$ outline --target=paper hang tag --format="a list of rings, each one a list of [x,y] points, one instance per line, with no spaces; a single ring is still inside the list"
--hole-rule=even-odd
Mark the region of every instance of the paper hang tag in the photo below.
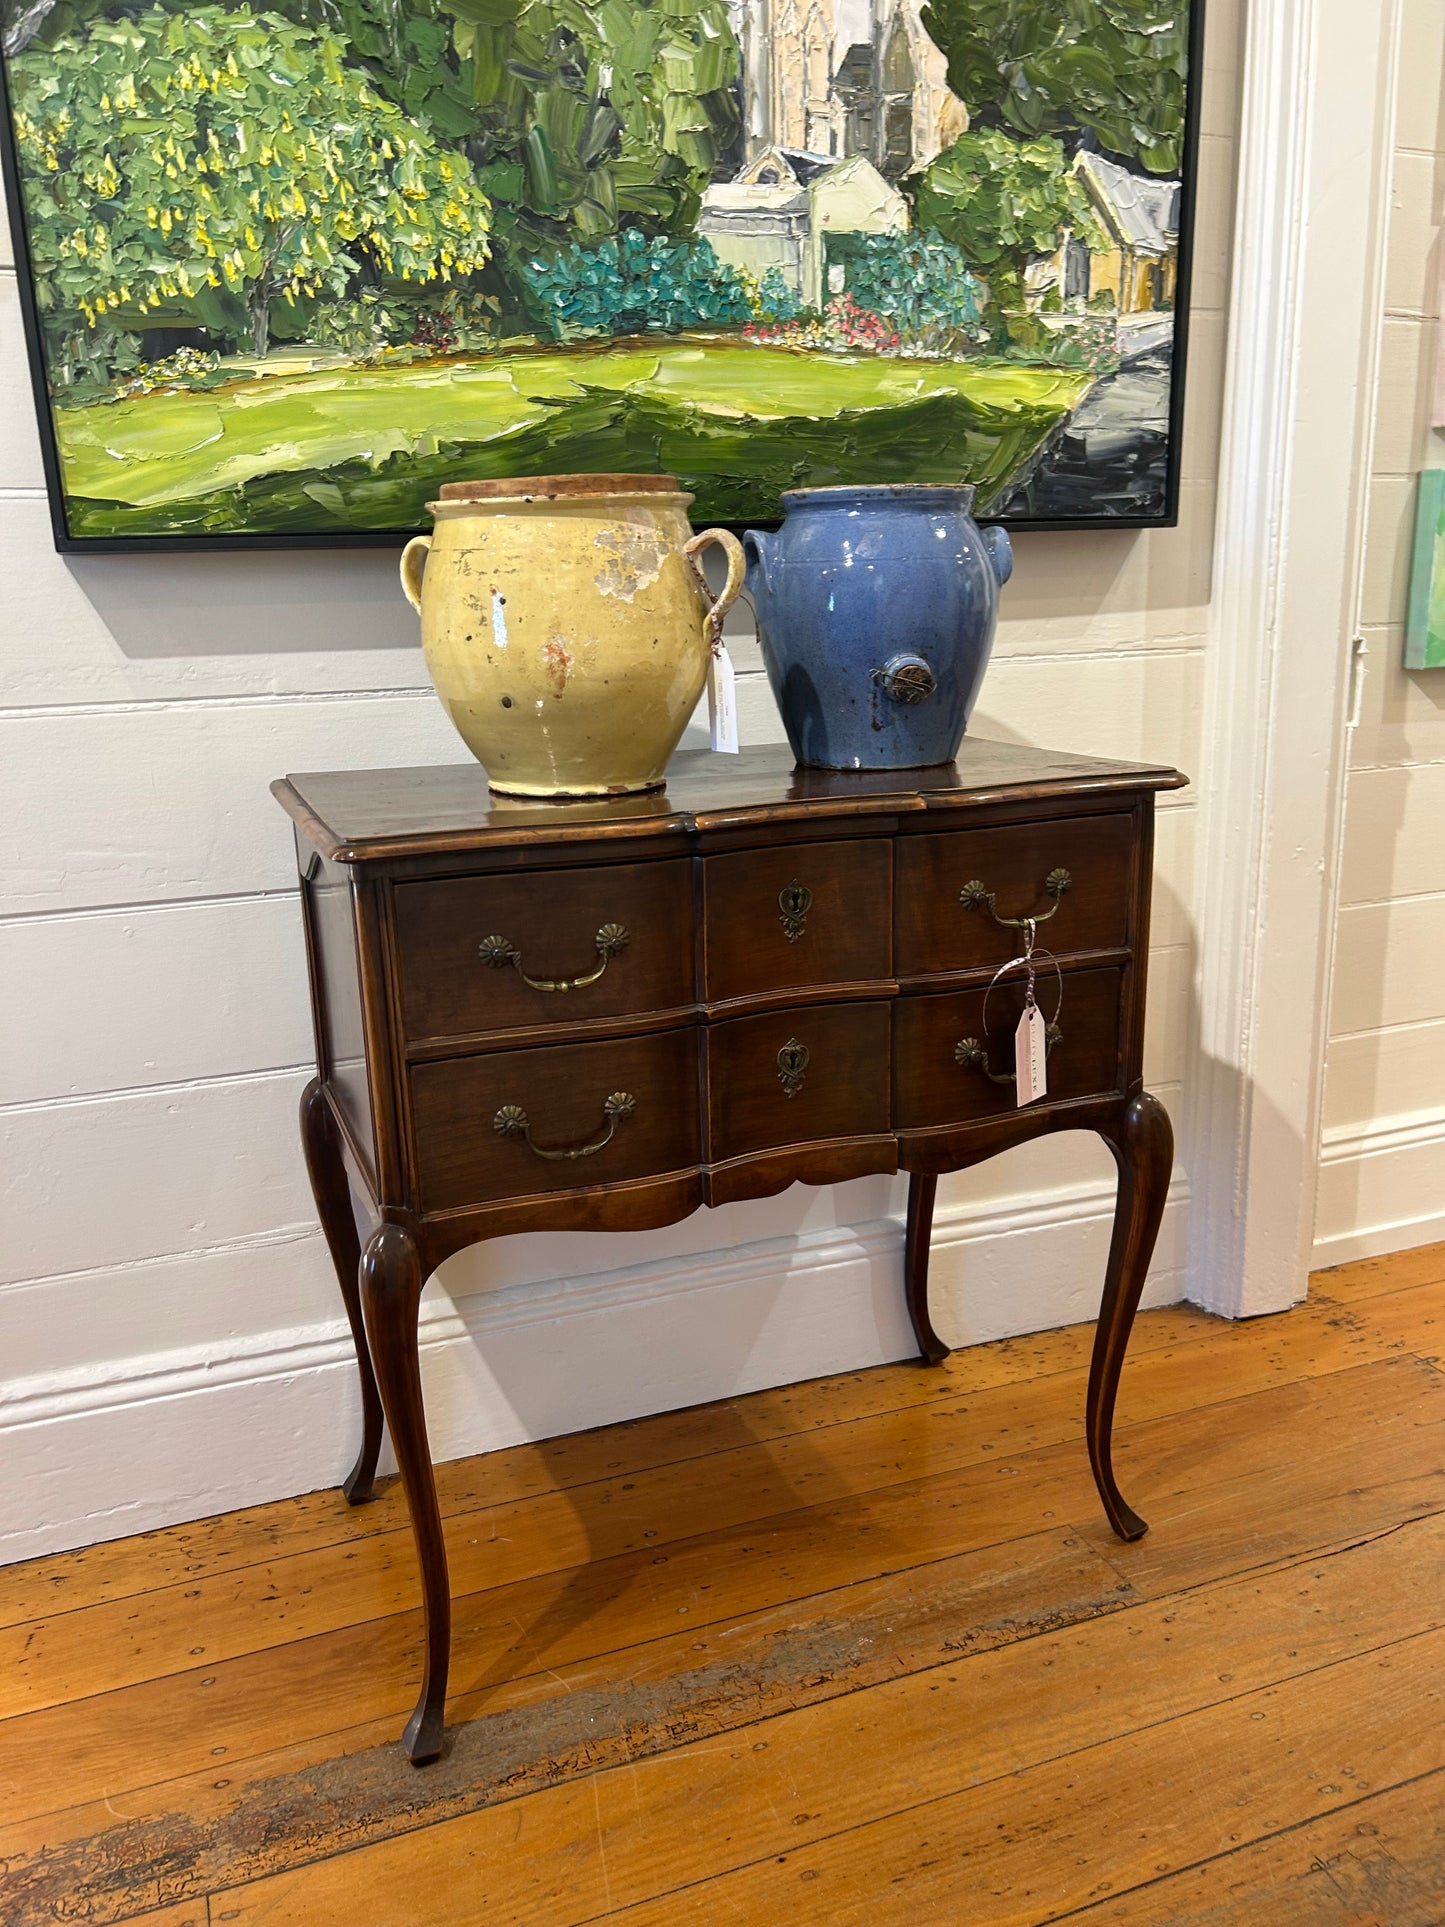
[[[1015,1045],[1017,1106],[1022,1107],[1045,1095],[1047,1086],[1046,1073],[1047,1031],[1042,1012],[1031,1000],[1026,1006],[1016,1030]]]
[[[711,748],[715,751],[738,753],[739,745],[735,671],[726,648],[719,644],[709,653],[707,683]]]

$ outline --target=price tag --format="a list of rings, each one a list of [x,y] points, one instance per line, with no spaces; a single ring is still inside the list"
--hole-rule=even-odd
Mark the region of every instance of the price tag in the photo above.
[[[1017,1026],[1015,1043],[1017,1106],[1022,1107],[1046,1095],[1047,1028],[1042,1013],[1036,1004],[1029,1000]]]
[[[735,671],[726,648],[719,643],[709,654],[707,684],[711,746],[714,751],[738,753],[739,745]]]

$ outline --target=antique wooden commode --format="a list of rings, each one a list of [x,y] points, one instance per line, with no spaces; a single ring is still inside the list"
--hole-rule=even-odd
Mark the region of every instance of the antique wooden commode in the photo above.
[[[1110,1524],[1126,1540],[1146,1530],[1114,1483],[1109,1441],[1120,1368],[1166,1196],[1173,1152],[1169,1118],[1141,1082],[1155,791],[1182,784],[1179,773],[966,739],[956,767],[842,775],[794,769],[784,749],[677,756],[665,791],[586,803],[535,803],[492,796],[478,766],[288,776],[273,790],[295,822],[319,1064],[301,1104],[306,1161],[357,1344],[364,1412],[361,1451],[344,1489],[352,1504],[370,1496],[385,1414],[407,1489],[427,1616],[425,1679],[403,1743],[418,1764],[440,1752],[450,1639],[449,1579],[421,1397],[416,1314],[423,1280],[448,1254],[485,1237],[533,1229],[633,1229],[673,1222],[698,1207],[900,1169],[910,1172],[904,1277],[922,1356],[946,1356],[927,1313],[929,1235],[937,1177],[1051,1130],[1090,1128],[1108,1141],[1119,1168],[1118,1204],[1087,1393],[1087,1448]],[[1046,1097],[1017,1107],[1012,1044],[1024,992],[1019,970],[988,987],[1032,917],[1059,965],[1063,1001],[1051,1030]],[[371,1215],[362,1238],[353,1212],[348,1160]],[[1052,965],[1040,967],[1039,1002],[1053,1017]]]

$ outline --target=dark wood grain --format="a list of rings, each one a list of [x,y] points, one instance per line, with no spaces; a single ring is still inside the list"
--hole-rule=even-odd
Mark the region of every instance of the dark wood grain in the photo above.
[[[715,1162],[792,1144],[885,1134],[889,1131],[889,1005],[882,1002],[811,1007],[725,1021],[707,1031],[708,1147]],[[782,1059],[790,1046],[795,1057],[806,1052],[806,1067],[788,1074]]]
[[[693,1000],[691,865],[683,858],[656,862],[464,877],[399,884],[394,909],[403,1027],[408,1040],[478,1036],[523,1027],[581,1024],[594,1018],[662,1012],[690,1006]],[[488,964],[478,950],[484,939],[505,937],[523,967]],[[597,932],[613,924],[626,931],[625,947],[605,957],[596,949]],[[524,980],[566,981],[595,972],[601,963],[603,972],[590,984],[565,990],[534,989]]]
[[[997,922],[986,905],[969,909],[959,899],[965,885],[978,880],[993,894],[999,917],[1039,917],[1037,945],[1061,957],[1080,952],[1119,949],[1129,943],[1135,844],[1135,815],[1120,811],[899,838],[896,933],[897,971],[902,979],[970,968],[994,967],[1022,951],[1020,933]],[[1069,871],[1070,887],[1057,901],[1046,894],[1045,881],[1057,868]]]
[[[421,1209],[433,1212],[480,1202],[637,1179],[690,1168],[699,1161],[696,1038],[690,1029],[594,1043],[579,1042],[520,1051],[499,1051],[415,1066],[410,1074]],[[576,1148],[595,1140],[605,1125],[604,1103],[615,1092],[632,1096],[635,1107],[600,1151],[575,1159],[547,1159],[523,1138],[500,1136],[493,1122],[504,1106],[518,1106],[527,1114],[534,1144],[545,1150]]]
[[[967,737],[955,765],[900,772],[829,772],[796,769],[783,747],[747,748],[734,757],[683,751],[669,765],[666,790],[625,798],[542,803],[491,794],[484,771],[473,762],[413,769],[321,772],[288,776],[272,785],[273,793],[317,849],[341,862],[383,861],[420,853],[429,858],[461,851],[505,850],[559,843],[658,837],[726,828],[740,817],[776,815],[816,837],[827,818],[982,807],[1058,799],[1070,813],[1094,797],[1181,787],[1187,780],[1170,767],[1113,762]]]
[[[1092,1470],[1111,1525],[1119,1537],[1129,1542],[1144,1535],[1147,1523],[1122,1499],[1112,1468],[1112,1425],[1123,1360],[1166,1203],[1173,1162],[1173,1132],[1165,1108],[1148,1092],[1138,1092],[1122,1110],[1115,1129],[1104,1134],[1118,1166],[1118,1196],[1104,1291],[1093,1348],[1086,1407],[1086,1432]]]
[[[702,863],[705,993],[710,1002],[720,1003],[756,992],[813,985],[878,983],[892,976],[892,844],[885,839],[798,843],[789,839],[773,847],[708,857]]]
[[[416,1244],[404,1226],[383,1223],[371,1236],[360,1261],[360,1286],[366,1326],[387,1421],[405,1489],[422,1581],[425,1626],[423,1678],[417,1704],[403,1734],[403,1746],[415,1765],[435,1760],[441,1750],[450,1647],[450,1596],[446,1553],[426,1427],[417,1344],[417,1315],[423,1276]]]
[[[363,1318],[359,1281],[360,1243],[336,1122],[323,1084],[318,1076],[307,1084],[300,1103],[301,1138],[314,1199],[341,1290],[356,1351],[362,1403],[362,1437],[356,1462],[341,1489],[352,1506],[371,1499],[382,1434],[383,1414]]]
[[[447,1650],[447,1588],[416,1365],[416,1300],[426,1274],[478,1238],[549,1229],[628,1230],[672,1223],[697,1208],[907,1167],[911,1175],[904,1270],[907,1306],[924,1356],[946,1355],[928,1311],[929,1244],[936,1176],[1060,1128],[1097,1128],[1109,1138],[1125,1176],[1089,1405],[1090,1454],[1111,1518],[1122,1532],[1136,1523],[1111,1482],[1109,1437],[1118,1373],[1168,1177],[1159,1123],[1139,1091],[1153,794],[1183,781],[1175,772],[971,740],[955,769],[855,774],[794,771],[781,750],[678,757],[666,793],[560,804],[491,797],[476,766],[289,778],[273,787],[297,825],[320,1072],[302,1122],[319,1211],[345,1293],[358,1239],[346,1187],[348,1160],[382,1224],[360,1258],[363,1443],[347,1496],[369,1491],[380,1430],[366,1369],[370,1355],[412,1508],[427,1613],[425,1685],[406,1742],[417,1761],[439,1748]],[[1044,912],[1048,872],[1064,868],[1071,884],[1039,939],[1064,959],[1064,999],[1045,1098],[1020,1112],[1010,1078],[1022,980],[1008,977],[984,1004],[987,977],[1021,940],[958,893],[977,878],[999,918]],[[957,1060],[963,1038],[985,1045],[987,1068]],[[1052,1018],[1057,987],[1041,963],[1038,1000]]]
[[[894,1117],[898,1129],[960,1125],[1017,1109],[1014,1071],[1014,1035],[1024,1005],[1024,985],[1011,976],[990,989],[980,985],[958,992],[904,996],[895,1007],[894,1060]],[[1112,967],[1065,971],[1058,1027],[1063,1036],[1047,1057],[1047,1095],[1038,1105],[1121,1090],[1120,1027],[1121,971]],[[986,1050],[990,1070],[1010,1081],[997,1084],[975,1066],[957,1062],[956,1049],[964,1039],[976,1039]],[[1053,1019],[1058,980],[1039,975],[1037,992],[1040,1008]]]
[[[937,1183],[934,1174],[911,1173],[910,1177],[906,1219],[904,1269],[906,1303],[921,1357],[929,1365],[941,1363],[949,1354],[950,1348],[942,1340],[932,1324],[928,1292],[931,1233]]]
[[[353,876],[349,868],[330,862],[304,844],[298,844],[303,922],[312,995],[312,1011],[319,1074],[327,1086],[361,1166],[375,1192],[376,1146],[367,1060],[366,1033],[360,986]]]

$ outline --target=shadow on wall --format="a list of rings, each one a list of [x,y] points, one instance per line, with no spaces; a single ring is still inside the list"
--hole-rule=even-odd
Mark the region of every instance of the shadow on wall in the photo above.
[[[111,556],[70,556],[64,559],[73,577],[124,654],[133,659],[240,656],[342,650],[418,648],[416,615],[405,602],[398,580],[399,551],[258,552],[245,554],[209,552]]]
[[[435,1453],[477,1448],[448,1443],[449,1429],[471,1440],[477,1412],[496,1413],[508,1437],[544,1437],[778,1383],[780,1365],[794,1378],[812,1377],[915,1354],[902,1289],[900,1217],[907,1180],[880,1176],[824,1189],[796,1185],[772,1197],[706,1210],[650,1233],[641,1264],[635,1237],[590,1233],[536,1233],[504,1237],[457,1253],[426,1284],[424,1319],[442,1321],[448,1342],[428,1346],[423,1325],[423,1372]]]
[[[66,557],[64,563],[123,653],[133,659],[240,656],[337,650],[413,648],[417,646],[416,620],[401,594],[397,576],[400,545],[395,550],[209,551]],[[1015,537],[1016,568],[1003,613],[1008,623],[1068,615],[1085,621],[1106,607],[1115,614],[1200,605],[1207,601],[1213,514],[1185,487],[1186,523],[1180,530],[1054,533],[1020,531]],[[742,637],[754,633],[748,615],[742,611],[728,629]],[[715,588],[722,586],[718,558],[705,560]]]

